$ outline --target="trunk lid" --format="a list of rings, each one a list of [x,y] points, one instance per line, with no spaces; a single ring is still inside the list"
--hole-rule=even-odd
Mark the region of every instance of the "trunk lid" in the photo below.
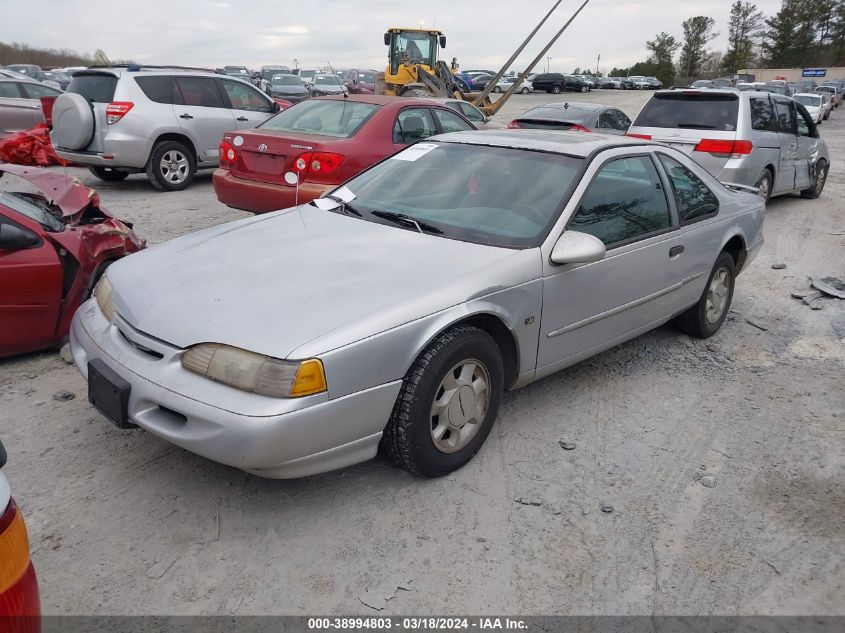
[[[262,129],[237,133],[226,133],[223,139],[234,145],[237,157],[235,162],[230,167],[231,174],[237,178],[287,186],[292,186],[285,182],[284,174],[293,170],[296,159],[305,152],[320,151],[319,136],[308,134],[300,134]],[[240,144],[235,143],[237,136],[243,140]]]

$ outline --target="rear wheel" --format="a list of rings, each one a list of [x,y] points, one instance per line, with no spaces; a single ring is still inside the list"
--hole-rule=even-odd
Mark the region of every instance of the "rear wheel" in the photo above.
[[[146,172],[153,185],[162,191],[177,191],[186,188],[192,181],[196,173],[196,162],[192,152],[181,143],[176,141],[162,141],[155,145],[146,167]]]
[[[562,90],[560,85],[555,85],[554,87],[553,85],[552,92],[554,94],[560,94]]]
[[[810,199],[817,199],[823,191],[828,173],[829,167],[823,159],[817,162],[814,169],[814,176],[813,185],[811,188],[801,191],[801,196]]]
[[[426,98],[432,96],[428,91],[422,88],[411,88],[403,92],[401,96],[406,97],[417,97]]]
[[[503,363],[500,351],[494,340],[484,331],[470,325],[458,325],[439,335],[420,356],[408,371],[382,439],[382,447],[393,460],[410,472],[429,477],[444,475],[466,464],[483,444],[496,418],[503,390]]]
[[[760,178],[755,185],[758,189],[758,195],[768,202],[771,196],[773,181],[773,177],[771,172],[767,167]]]
[[[735,281],[736,271],[734,259],[729,253],[723,251],[717,259],[711,272],[705,289],[698,302],[688,310],[677,317],[676,324],[681,330],[691,336],[699,338],[708,338],[717,332],[723,323],[727,315],[731,304]]]
[[[108,167],[96,166],[89,166],[89,171],[99,179],[108,182],[119,182],[124,180],[128,177],[129,173],[125,171],[116,170]]]
[[[521,90],[521,94],[525,95],[529,94],[530,91],[529,90],[527,87],[523,87]]]
[[[497,86],[496,86],[493,88],[493,92],[498,93],[499,93],[502,91],[501,87]]]
[[[585,85],[581,87],[580,91],[583,93],[585,93],[589,91],[589,87],[586,85]]]

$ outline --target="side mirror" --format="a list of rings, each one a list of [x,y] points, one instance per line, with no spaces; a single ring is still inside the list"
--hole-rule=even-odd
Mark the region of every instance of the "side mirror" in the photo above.
[[[551,262],[555,264],[588,263],[598,261],[604,258],[606,251],[605,245],[598,238],[582,232],[566,230],[560,237],[554,247],[550,257]]]
[[[0,251],[13,251],[31,248],[39,245],[41,242],[40,238],[34,233],[24,228],[12,224],[2,223],[0,226]]]
[[[443,48],[447,47],[446,46],[446,36],[444,35],[440,35],[439,38],[440,47]]]
[[[273,113],[277,113],[281,111],[281,107],[279,103],[275,101],[273,101],[272,107],[272,111]]]
[[[391,35],[389,32],[385,32],[384,35],[384,43],[386,46],[390,46]]]

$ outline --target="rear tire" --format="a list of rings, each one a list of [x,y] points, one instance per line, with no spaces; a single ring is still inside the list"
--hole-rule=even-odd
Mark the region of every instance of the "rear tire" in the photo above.
[[[559,94],[563,91],[562,90],[561,86],[557,85],[555,85],[554,87],[553,85],[552,92],[554,94]]]
[[[465,465],[481,447],[495,422],[503,391],[503,360],[498,346],[487,332],[469,325],[458,325],[438,335],[418,358],[408,371],[381,441],[382,449],[397,463],[410,472],[427,477],[442,476]],[[480,415],[479,421],[473,414]]]
[[[127,171],[122,171],[107,167],[97,166],[89,166],[89,171],[100,180],[107,182],[119,182],[125,180],[129,175]]]
[[[586,93],[591,89],[587,86],[585,85],[581,87],[580,91],[583,93]]]
[[[521,94],[526,95],[530,92],[528,88],[527,87],[521,89]]]
[[[755,185],[762,192],[758,194],[765,199],[766,203],[768,203],[770,199],[774,180],[772,173],[767,167]],[[765,189],[765,195],[761,194]]]
[[[169,192],[183,190],[191,183],[196,173],[196,160],[192,152],[182,143],[175,141],[162,141],[155,145],[146,166],[146,172],[149,179],[156,188],[162,191]]]
[[[676,318],[676,325],[682,331],[691,336],[699,338],[708,338],[717,332],[723,323],[729,311],[735,286],[736,269],[734,260],[730,253],[722,251],[718,257],[712,269],[703,293],[697,303]]]
[[[498,86],[496,86],[493,88],[493,92],[497,93],[501,93],[502,89]]]
[[[823,191],[828,173],[829,167],[826,161],[822,159],[815,164],[813,185],[811,188],[801,191],[801,197],[808,199],[817,199]]]
[[[401,94],[402,97],[416,97],[427,98],[432,96],[427,90],[420,88],[410,88]]]

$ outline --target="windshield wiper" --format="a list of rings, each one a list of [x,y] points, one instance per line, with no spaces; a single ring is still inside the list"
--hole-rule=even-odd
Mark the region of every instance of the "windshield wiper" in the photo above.
[[[331,200],[340,205],[340,209],[343,213],[350,214],[360,217],[363,215],[348,202],[337,196],[329,194],[324,197]]]
[[[419,233],[427,232],[435,234],[444,234],[443,230],[437,227],[427,223],[399,213],[383,211],[371,211],[372,215],[385,219],[399,225],[412,225]]]

